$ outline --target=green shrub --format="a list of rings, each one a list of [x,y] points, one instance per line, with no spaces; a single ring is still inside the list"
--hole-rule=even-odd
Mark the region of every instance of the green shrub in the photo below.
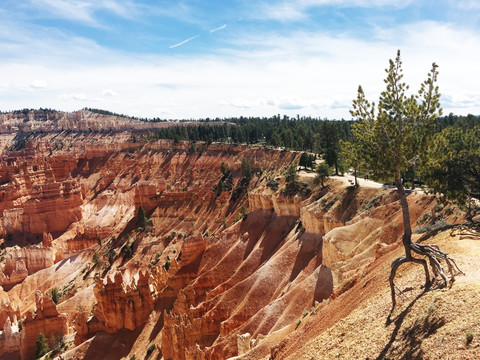
[[[225,174],[228,170],[225,163],[223,161],[220,166],[220,170],[222,174]]]
[[[108,254],[108,261],[111,267],[115,261],[116,257],[116,253],[114,249],[110,249],[107,254]]]
[[[279,182],[274,179],[270,180],[269,180],[266,185],[270,188],[275,191],[278,190]]]
[[[147,357],[151,355],[155,349],[156,348],[155,344],[153,344],[149,346],[147,350],[147,354],[146,352]]]
[[[59,291],[55,286],[51,291],[51,297],[54,303],[57,304],[58,304],[59,298],[60,300],[61,295]]]
[[[167,259],[164,265],[163,264],[164,269],[168,272],[171,262],[171,261],[167,256]]]
[[[425,213],[417,222],[417,224],[422,224],[426,222],[431,220],[432,219],[432,215],[429,213]]]
[[[429,232],[449,225],[451,224],[447,221],[443,219],[441,219],[433,224],[429,224],[420,226],[414,231],[415,234],[419,234]]]
[[[248,211],[244,203],[241,207],[239,215],[240,215],[242,219],[245,219],[247,217]]]
[[[380,201],[383,196],[384,195],[378,195],[371,199],[370,200],[366,205],[363,210],[364,211],[366,211],[373,207],[374,207],[378,206]]]
[[[137,223],[137,227],[141,229],[145,229],[146,228],[149,226],[149,222],[145,211],[143,207],[140,207],[138,211]]]
[[[473,340],[473,333],[471,331],[467,331],[466,334],[466,344],[469,345]]]
[[[37,359],[42,357],[43,356],[49,351],[49,347],[46,341],[45,335],[43,333],[39,333],[36,342],[36,347],[35,356]]]
[[[124,258],[128,259],[133,257],[133,242],[131,245],[127,240],[127,243],[122,247],[121,252],[122,253]]]
[[[252,171],[250,161],[249,163],[248,159],[243,158],[242,160],[241,167],[241,171],[242,177],[248,180],[250,180],[252,176]]]
[[[52,334],[50,340],[50,346],[53,353],[52,355],[54,356],[54,355],[59,353],[66,348],[66,345],[65,340],[63,334],[58,334],[60,335],[56,336]]]

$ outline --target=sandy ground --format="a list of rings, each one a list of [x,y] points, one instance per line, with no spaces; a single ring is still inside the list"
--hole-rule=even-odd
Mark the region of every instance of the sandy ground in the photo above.
[[[357,177],[357,181],[359,186],[363,187],[376,188],[382,188],[387,187],[386,185],[369,180],[365,180],[364,178]],[[330,176],[329,179],[337,180],[343,183],[347,186],[353,185],[355,180],[354,176],[350,174],[344,174],[344,176]],[[315,172],[309,172],[302,170],[298,172],[300,179],[305,178],[315,178],[316,174]]]
[[[397,295],[397,308],[391,313],[391,302],[388,278],[390,263],[397,257],[403,255],[403,249],[400,247],[376,261],[373,265],[370,272],[351,289],[315,314],[309,315],[310,321],[292,335],[281,358],[298,360],[331,359],[480,359],[480,235],[462,230],[447,230],[428,240],[427,243],[435,243],[454,258],[465,275],[458,275],[449,288],[435,286],[425,293],[421,287],[424,277],[423,269],[417,265],[411,264],[404,265],[399,269],[395,281],[399,288],[403,290],[403,295]],[[469,332],[473,335],[473,341],[467,345],[466,337]],[[332,325],[325,327],[331,317],[338,318]]]

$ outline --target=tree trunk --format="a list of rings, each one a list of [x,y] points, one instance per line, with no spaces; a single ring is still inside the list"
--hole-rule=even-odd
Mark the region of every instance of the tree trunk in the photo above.
[[[404,233],[402,238],[406,256],[407,260],[411,258],[411,237],[412,233],[409,212],[409,208],[404,187],[401,180],[401,174],[400,169],[398,166],[396,169],[395,182],[399,196],[400,202],[402,207],[402,211],[404,228]]]
[[[415,169],[412,165],[412,172],[411,185],[411,189],[414,190],[415,188]]]
[[[358,185],[357,178],[357,170],[355,167],[354,171],[355,183],[355,187],[359,186]]]
[[[417,263],[423,265],[425,273],[425,283],[424,288],[429,289],[431,282],[426,259],[416,258],[411,255],[412,251],[417,254],[428,258],[435,278],[439,274],[444,282],[444,286],[448,286],[448,280],[444,272],[439,260],[442,259],[447,263],[452,281],[454,280],[454,272],[463,273],[458,267],[453,259],[448,256],[448,254],[442,251],[435,245],[413,243],[411,240],[412,232],[411,228],[408,204],[404,187],[402,183],[400,169],[396,167],[395,182],[402,207],[403,220],[404,226],[404,232],[402,239],[405,250],[405,257],[398,258],[393,262],[389,279],[392,299],[392,312],[396,305],[395,294],[395,287],[394,280],[398,267],[404,263],[409,262]]]

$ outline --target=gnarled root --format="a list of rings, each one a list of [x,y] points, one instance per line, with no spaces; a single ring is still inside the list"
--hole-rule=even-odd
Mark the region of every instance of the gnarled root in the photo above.
[[[440,262],[442,260],[446,262],[451,278],[449,279],[453,282],[456,274],[464,274],[459,268],[454,260],[446,253],[440,250],[437,245],[428,245],[430,244],[423,245],[416,243],[410,242],[409,246],[410,250],[417,254],[422,255],[427,257],[433,272],[435,279],[439,274],[444,283],[444,286],[448,286],[448,280],[445,274],[442,266]],[[391,272],[389,277],[389,281],[391,290],[392,304],[392,312],[396,305],[395,292],[395,287],[394,280],[398,267],[404,263],[411,262],[422,264],[424,268],[426,281],[425,282],[425,289],[429,288],[431,284],[428,268],[427,261],[424,259],[415,258],[411,256],[397,258],[391,265]]]

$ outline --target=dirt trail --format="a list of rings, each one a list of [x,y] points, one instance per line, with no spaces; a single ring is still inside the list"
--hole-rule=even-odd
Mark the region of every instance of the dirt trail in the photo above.
[[[363,187],[374,188],[383,188],[388,186],[371,180],[367,180],[362,178],[357,177],[357,181],[359,185]],[[345,185],[345,186],[349,186],[353,185],[355,180],[354,175],[346,174],[342,176],[336,176],[334,175],[329,177],[329,179],[333,179],[339,181]],[[315,178],[316,174],[315,172],[309,172],[302,170],[298,172],[300,179],[311,178]]]

